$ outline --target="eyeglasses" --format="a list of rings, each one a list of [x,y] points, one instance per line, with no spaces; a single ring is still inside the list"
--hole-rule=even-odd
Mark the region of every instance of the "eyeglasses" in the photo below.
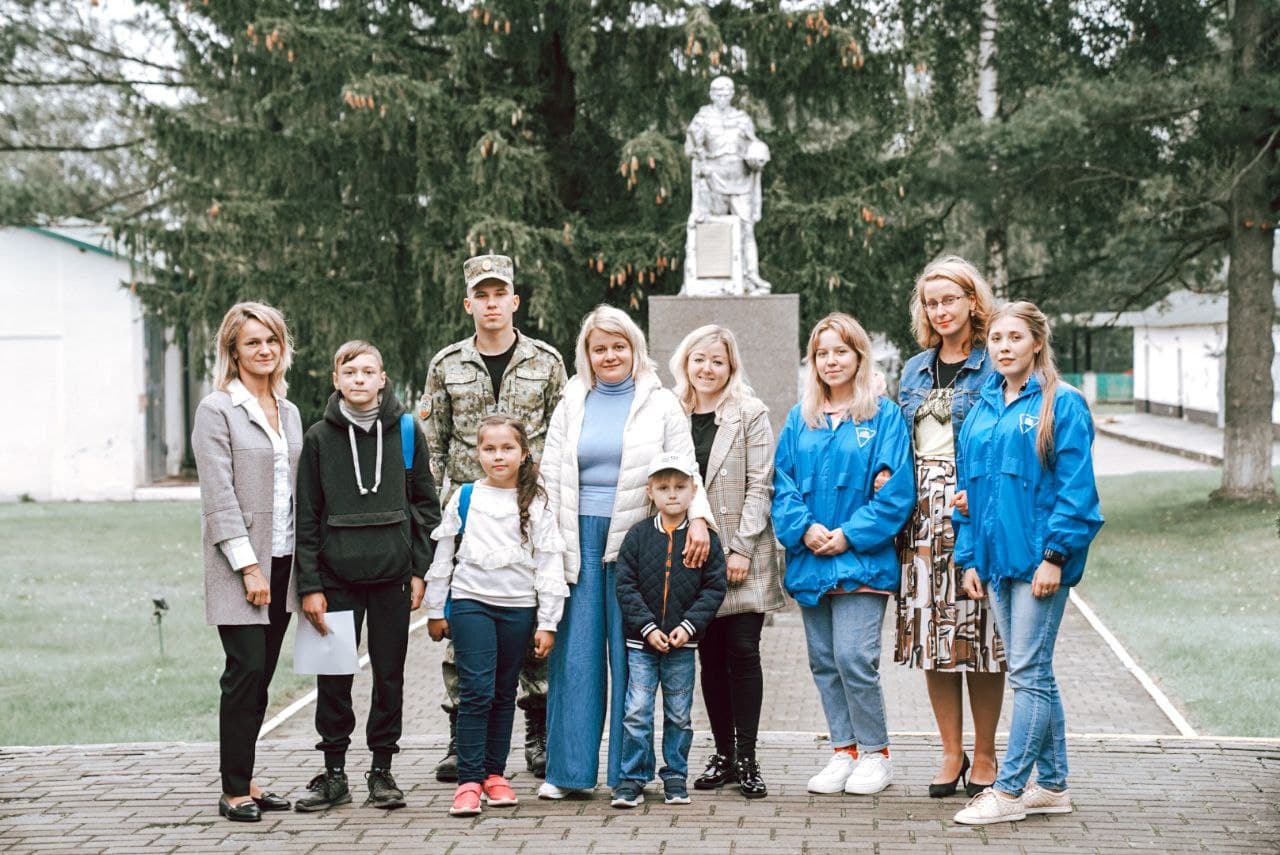
[[[936,311],[941,307],[949,310],[959,301],[966,298],[965,296],[950,295],[938,300],[930,300],[925,302],[924,306],[927,311],[931,313]]]

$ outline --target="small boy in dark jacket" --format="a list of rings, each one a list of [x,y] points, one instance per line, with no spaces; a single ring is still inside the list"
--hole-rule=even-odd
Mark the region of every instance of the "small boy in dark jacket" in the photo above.
[[[698,468],[694,460],[673,452],[656,456],[649,466],[646,491],[659,513],[629,529],[617,559],[616,589],[626,635],[628,676],[622,744],[621,779],[613,794],[612,807],[631,808],[643,803],[643,787],[653,776],[654,753],[653,742],[654,702],[660,684],[663,697],[663,767],[659,770],[666,804],[689,804],[687,785],[688,755],[693,735],[691,716],[695,670],[695,642],[715,616],[726,593],[725,557],[715,533],[711,534],[711,552],[703,568],[686,568],[682,559],[688,524],[687,511],[695,493]]]
[[[412,422],[412,468],[406,468],[401,419],[406,411],[388,388],[379,350],[365,341],[343,343],[334,357],[334,391],[321,420],[310,427],[304,437],[297,476],[296,587],[306,619],[326,635],[325,612],[353,611],[357,642],[365,619],[368,623],[368,652],[374,684],[372,705],[366,727],[367,744],[373,754],[367,805],[388,809],[405,806],[404,796],[391,775],[391,762],[401,734],[404,673],[410,611],[419,608],[425,592],[424,577],[432,561],[434,546],[429,534],[441,521],[440,505],[429,466],[429,450],[420,426]],[[316,724],[320,739],[317,748],[324,752],[325,772],[308,783],[309,794],[295,803],[299,812],[319,811],[352,801],[345,772],[345,757],[356,722],[351,698],[353,675],[322,675],[317,678]]]

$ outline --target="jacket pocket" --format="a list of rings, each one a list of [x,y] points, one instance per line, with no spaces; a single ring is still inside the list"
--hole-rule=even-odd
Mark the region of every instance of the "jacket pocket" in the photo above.
[[[1000,540],[1005,545],[1007,569],[1016,573],[1034,568],[1035,544],[1037,537],[1035,522],[1035,494],[1030,465],[1018,456],[1005,456],[1001,462],[1000,471],[999,499],[996,508],[1004,534]]]
[[[408,515],[403,508],[388,511],[330,515],[327,520],[328,534],[321,551],[320,557],[324,567],[345,581],[355,583],[368,583],[394,580],[408,574],[411,568],[412,556],[408,533]]]

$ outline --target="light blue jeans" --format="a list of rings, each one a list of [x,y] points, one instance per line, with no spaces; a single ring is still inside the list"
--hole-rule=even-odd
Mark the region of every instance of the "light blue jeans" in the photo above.
[[[580,576],[566,601],[548,668],[547,723],[548,730],[546,782],[565,789],[586,789],[597,785],[600,747],[605,720],[606,702],[609,714],[608,787],[616,787],[620,780],[623,715],[627,684],[627,655],[621,614],[616,595],[615,563],[602,564],[610,520],[603,517],[579,516]]]
[[[663,766],[657,773],[664,783],[669,780],[687,781],[688,757],[693,737],[691,716],[696,663],[695,649],[686,647],[663,654],[647,647],[643,649],[628,648],[628,683],[622,752],[621,779],[645,785],[654,777],[655,756],[653,744],[655,699],[660,685],[663,699]]]
[[[1004,641],[1008,666],[1008,678],[1014,697],[1008,744],[994,785],[995,789],[1010,795],[1022,795],[1035,766],[1038,785],[1055,790],[1065,789],[1068,772],[1065,732],[1065,716],[1053,670],[1053,657],[1056,639],[1070,589],[1063,586],[1054,595],[1041,599],[1033,596],[1030,582],[1002,579],[991,583],[988,589],[999,632]]]
[[[807,644],[809,664],[825,714],[833,748],[856,745],[862,753],[881,750],[889,745],[885,711],[878,670],[881,650],[881,628],[889,596],[870,593],[825,595],[815,607],[801,607]]]

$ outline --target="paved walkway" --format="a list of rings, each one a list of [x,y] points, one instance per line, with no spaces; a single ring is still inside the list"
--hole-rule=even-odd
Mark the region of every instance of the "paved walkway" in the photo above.
[[[1151,449],[1179,455],[1213,466],[1221,466],[1223,457],[1224,432],[1221,428],[1176,418],[1135,412],[1100,416],[1095,420],[1097,433]],[[1273,444],[1273,464],[1280,465],[1280,441]]]

